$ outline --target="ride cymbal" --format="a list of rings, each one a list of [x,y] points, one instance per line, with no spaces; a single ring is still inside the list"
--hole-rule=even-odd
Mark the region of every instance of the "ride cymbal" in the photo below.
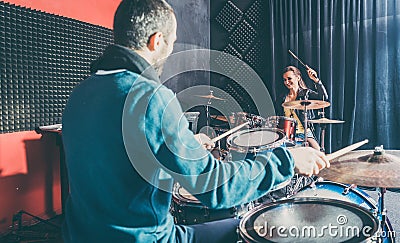
[[[294,101],[291,101],[283,103],[282,106],[285,108],[302,110],[309,109],[321,109],[330,106],[330,103],[326,101],[318,100],[298,100]]]
[[[318,175],[324,179],[347,184],[352,184],[369,187],[394,188],[400,188],[400,150],[383,150],[382,152],[375,150],[367,150],[353,151],[346,154],[331,161],[331,166],[321,171]]]

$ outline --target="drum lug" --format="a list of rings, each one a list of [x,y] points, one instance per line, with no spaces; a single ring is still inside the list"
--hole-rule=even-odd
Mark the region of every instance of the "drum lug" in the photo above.
[[[378,218],[378,209],[376,208],[372,208],[369,210],[374,217]]]
[[[343,191],[342,194],[344,195],[348,195],[351,189],[355,189],[357,186],[355,184],[351,184],[351,185],[346,187]]]

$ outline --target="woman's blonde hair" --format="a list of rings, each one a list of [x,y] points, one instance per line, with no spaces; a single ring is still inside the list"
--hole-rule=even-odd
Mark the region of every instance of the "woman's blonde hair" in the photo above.
[[[293,66],[288,66],[284,68],[283,73],[285,73],[291,71],[297,76],[300,77],[299,84],[299,86],[303,89],[308,89],[308,88],[303,79],[302,78],[300,70],[297,67]]]

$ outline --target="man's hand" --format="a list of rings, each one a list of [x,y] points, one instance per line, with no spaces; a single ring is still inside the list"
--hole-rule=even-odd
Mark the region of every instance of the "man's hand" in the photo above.
[[[309,147],[300,147],[298,148],[294,148],[289,150],[292,155],[294,159],[296,173],[308,176],[317,175],[319,171],[325,168],[329,168],[330,166],[329,160],[326,158],[325,154],[313,148]]]
[[[202,133],[198,133],[200,134],[195,134],[194,136],[199,143],[204,146],[205,149],[210,150],[213,148],[214,148],[215,145],[208,136]]]

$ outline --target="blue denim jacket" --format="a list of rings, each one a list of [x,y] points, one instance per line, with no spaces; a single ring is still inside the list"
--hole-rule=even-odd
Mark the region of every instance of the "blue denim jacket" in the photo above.
[[[63,232],[65,242],[175,242],[177,237],[190,240],[191,234],[190,229],[184,230],[176,228],[169,212],[173,183],[177,181],[205,205],[212,208],[227,208],[254,200],[266,194],[275,185],[290,179],[293,175],[293,161],[289,152],[283,148],[277,148],[273,151],[258,156],[253,160],[222,162],[216,159],[196,141],[181,110],[179,103],[171,90],[160,84],[151,67],[142,64],[146,62],[134,53],[114,45],[113,49],[122,49],[121,54],[114,50],[114,55],[129,55],[139,63],[139,71],[150,71],[141,75],[128,66],[121,66],[124,70],[94,74],[77,86],[71,94],[63,115],[63,129],[62,133],[70,185],[70,195],[67,202]]]

